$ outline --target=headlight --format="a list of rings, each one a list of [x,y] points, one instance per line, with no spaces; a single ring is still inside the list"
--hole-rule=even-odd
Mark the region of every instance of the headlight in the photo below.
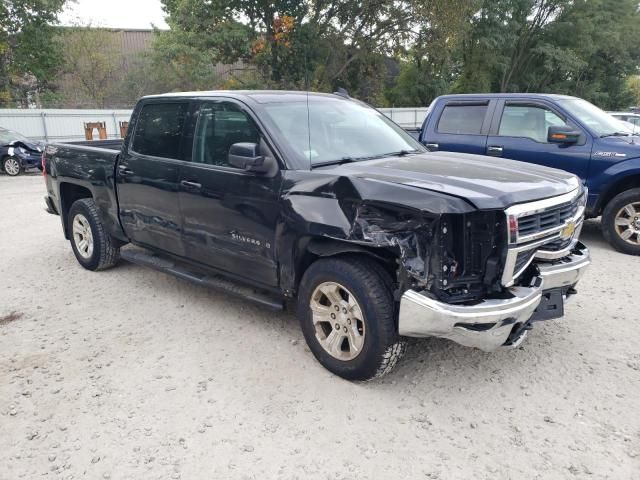
[[[588,189],[585,185],[583,188],[583,191],[578,201],[579,206],[584,207],[586,207],[588,198]]]

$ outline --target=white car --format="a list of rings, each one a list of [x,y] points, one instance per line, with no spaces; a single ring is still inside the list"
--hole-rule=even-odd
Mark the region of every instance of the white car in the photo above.
[[[622,121],[626,126],[630,128],[633,133],[640,133],[640,114],[627,112],[607,112],[611,115],[617,119]]]

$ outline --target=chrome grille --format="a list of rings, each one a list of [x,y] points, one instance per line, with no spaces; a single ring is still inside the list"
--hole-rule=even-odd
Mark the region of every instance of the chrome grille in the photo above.
[[[562,250],[570,246],[573,241],[572,237],[568,239],[562,239],[561,238],[545,243],[543,247],[545,251],[557,251]]]
[[[586,199],[586,189],[579,189],[567,194],[526,204],[520,204],[506,209],[507,223],[509,227],[507,256],[502,281],[503,286],[511,286],[535,258],[541,261],[551,261],[566,256],[577,242],[582,225]]]
[[[524,251],[518,253],[515,261],[514,272],[517,274],[521,272],[530,262],[535,254],[536,253],[534,249],[530,250]]]
[[[550,208],[540,213],[523,216],[518,219],[518,235],[521,237],[532,235],[563,225],[569,219],[574,217],[578,211],[579,205],[577,201],[573,201]]]

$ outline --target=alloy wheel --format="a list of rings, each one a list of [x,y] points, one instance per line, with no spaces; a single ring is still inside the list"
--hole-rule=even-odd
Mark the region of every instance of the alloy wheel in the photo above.
[[[310,304],[316,338],[325,351],[338,360],[347,361],[355,359],[362,351],[366,334],[364,317],[361,309],[354,295],[342,285],[334,282],[326,282],[317,286],[311,297]]]
[[[20,172],[21,167],[20,163],[18,159],[14,157],[10,157],[5,160],[4,165],[4,169],[7,174],[11,176],[17,176]]]
[[[76,248],[78,252],[83,258],[88,259],[92,257],[94,246],[93,237],[90,225],[86,217],[81,214],[77,214],[73,221],[73,237]]]
[[[640,202],[636,202],[634,203],[630,203],[619,210],[615,217],[615,229],[620,238],[629,243],[635,246],[640,246]]]

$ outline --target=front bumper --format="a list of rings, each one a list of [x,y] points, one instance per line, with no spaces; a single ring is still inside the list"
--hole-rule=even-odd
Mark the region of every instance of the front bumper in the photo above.
[[[591,262],[588,248],[579,242],[569,256],[552,263],[538,263],[539,274],[532,281],[530,286],[519,286],[508,288],[508,298],[486,299],[474,305],[453,305],[440,302],[413,290],[409,290],[401,297],[399,316],[399,335],[413,337],[435,337],[446,338],[462,345],[478,348],[485,351],[492,351],[508,342],[513,344],[510,338],[511,332],[522,331],[522,326],[531,319],[541,301],[543,293],[552,289],[575,286]]]
[[[39,166],[41,162],[41,156],[39,155],[26,155],[22,156],[18,156],[18,157],[21,161],[22,167],[26,169],[29,168],[35,168]]]

